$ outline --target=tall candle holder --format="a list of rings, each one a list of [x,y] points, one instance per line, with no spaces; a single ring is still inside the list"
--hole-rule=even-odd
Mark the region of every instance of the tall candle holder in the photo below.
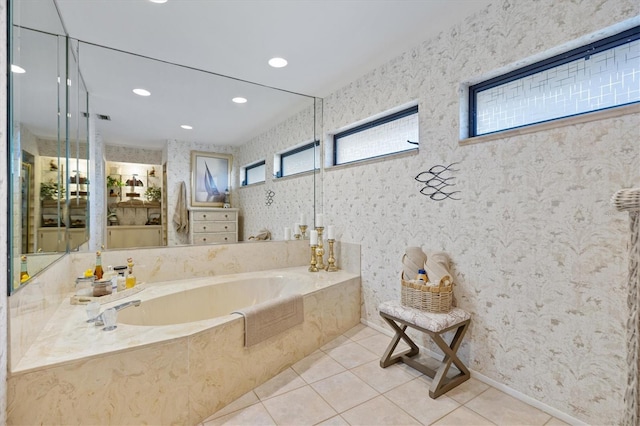
[[[316,229],[318,233],[318,245],[316,249],[317,265],[318,269],[325,269],[323,258],[325,251],[323,247],[323,233],[324,227],[322,226],[318,226],[320,227],[316,227]]]
[[[310,265],[308,271],[311,272],[317,272],[319,271],[316,265],[317,264],[316,257],[316,250],[317,246],[313,245],[311,247],[311,256]]]
[[[304,240],[306,236],[306,231],[308,227],[307,225],[300,225],[299,227],[302,234],[301,236],[302,240]]]
[[[299,233],[295,233],[294,235],[294,239],[296,240],[300,240],[301,238],[301,234]]]
[[[328,263],[326,269],[329,272],[333,272],[338,271],[338,267],[336,265],[336,261],[334,255],[334,247],[335,239],[328,239],[329,248],[329,252]]]

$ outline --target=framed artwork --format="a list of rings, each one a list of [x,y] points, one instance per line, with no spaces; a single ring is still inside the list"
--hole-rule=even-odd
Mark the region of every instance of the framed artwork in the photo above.
[[[230,190],[231,178],[232,155],[228,154],[222,154],[207,152],[191,151],[191,205],[203,207],[223,207],[225,202],[225,191]]]

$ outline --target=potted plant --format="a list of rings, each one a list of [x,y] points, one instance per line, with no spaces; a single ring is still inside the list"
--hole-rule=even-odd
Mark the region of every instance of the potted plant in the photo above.
[[[58,183],[51,181],[41,183],[40,194],[42,200],[51,200],[58,199],[65,194],[65,190],[63,184],[58,188]]]
[[[153,186],[149,186],[145,191],[145,195],[148,201],[158,202],[161,200],[162,192],[161,188],[157,187],[154,184]]]
[[[109,176],[107,176],[107,178],[106,183],[108,188],[117,187],[123,187],[125,183],[120,180]]]

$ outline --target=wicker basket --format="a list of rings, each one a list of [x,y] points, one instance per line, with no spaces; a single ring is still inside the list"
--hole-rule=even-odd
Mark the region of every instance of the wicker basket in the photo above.
[[[452,306],[452,282],[449,276],[445,276],[441,280],[438,286],[430,286],[424,285],[414,282],[407,281],[401,278],[401,305],[433,313],[445,313],[450,311]]]

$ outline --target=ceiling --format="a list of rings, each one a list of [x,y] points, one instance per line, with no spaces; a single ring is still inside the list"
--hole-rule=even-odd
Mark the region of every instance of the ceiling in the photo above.
[[[92,98],[93,112],[112,116],[112,123],[98,123],[98,129],[107,143],[153,147],[170,138],[218,143],[238,144],[255,135],[287,111],[312,103],[311,99],[280,92],[275,101],[270,99],[257,106],[257,92],[275,92],[261,86],[267,86],[310,96],[324,97],[392,58],[487,6],[490,0],[171,0],[161,5],[146,0],[55,0],[67,32],[76,39],[263,85],[237,85],[238,81],[133,56],[89,46],[80,49],[81,70]],[[44,28],[43,7],[50,0],[22,0],[20,23],[26,27]],[[162,100],[163,105],[173,105],[171,111],[160,111],[160,104],[141,115],[144,105],[130,92],[132,87],[149,87],[152,92],[146,105]],[[287,58],[289,65],[276,70],[266,63],[274,55]],[[248,103],[240,106],[230,103],[229,97],[239,94],[249,99]],[[204,106],[214,98],[222,98],[225,102],[212,111]],[[178,124],[193,124],[195,129],[186,135]],[[125,88],[120,100],[116,102],[117,86]],[[192,95],[200,97],[190,102]]]

